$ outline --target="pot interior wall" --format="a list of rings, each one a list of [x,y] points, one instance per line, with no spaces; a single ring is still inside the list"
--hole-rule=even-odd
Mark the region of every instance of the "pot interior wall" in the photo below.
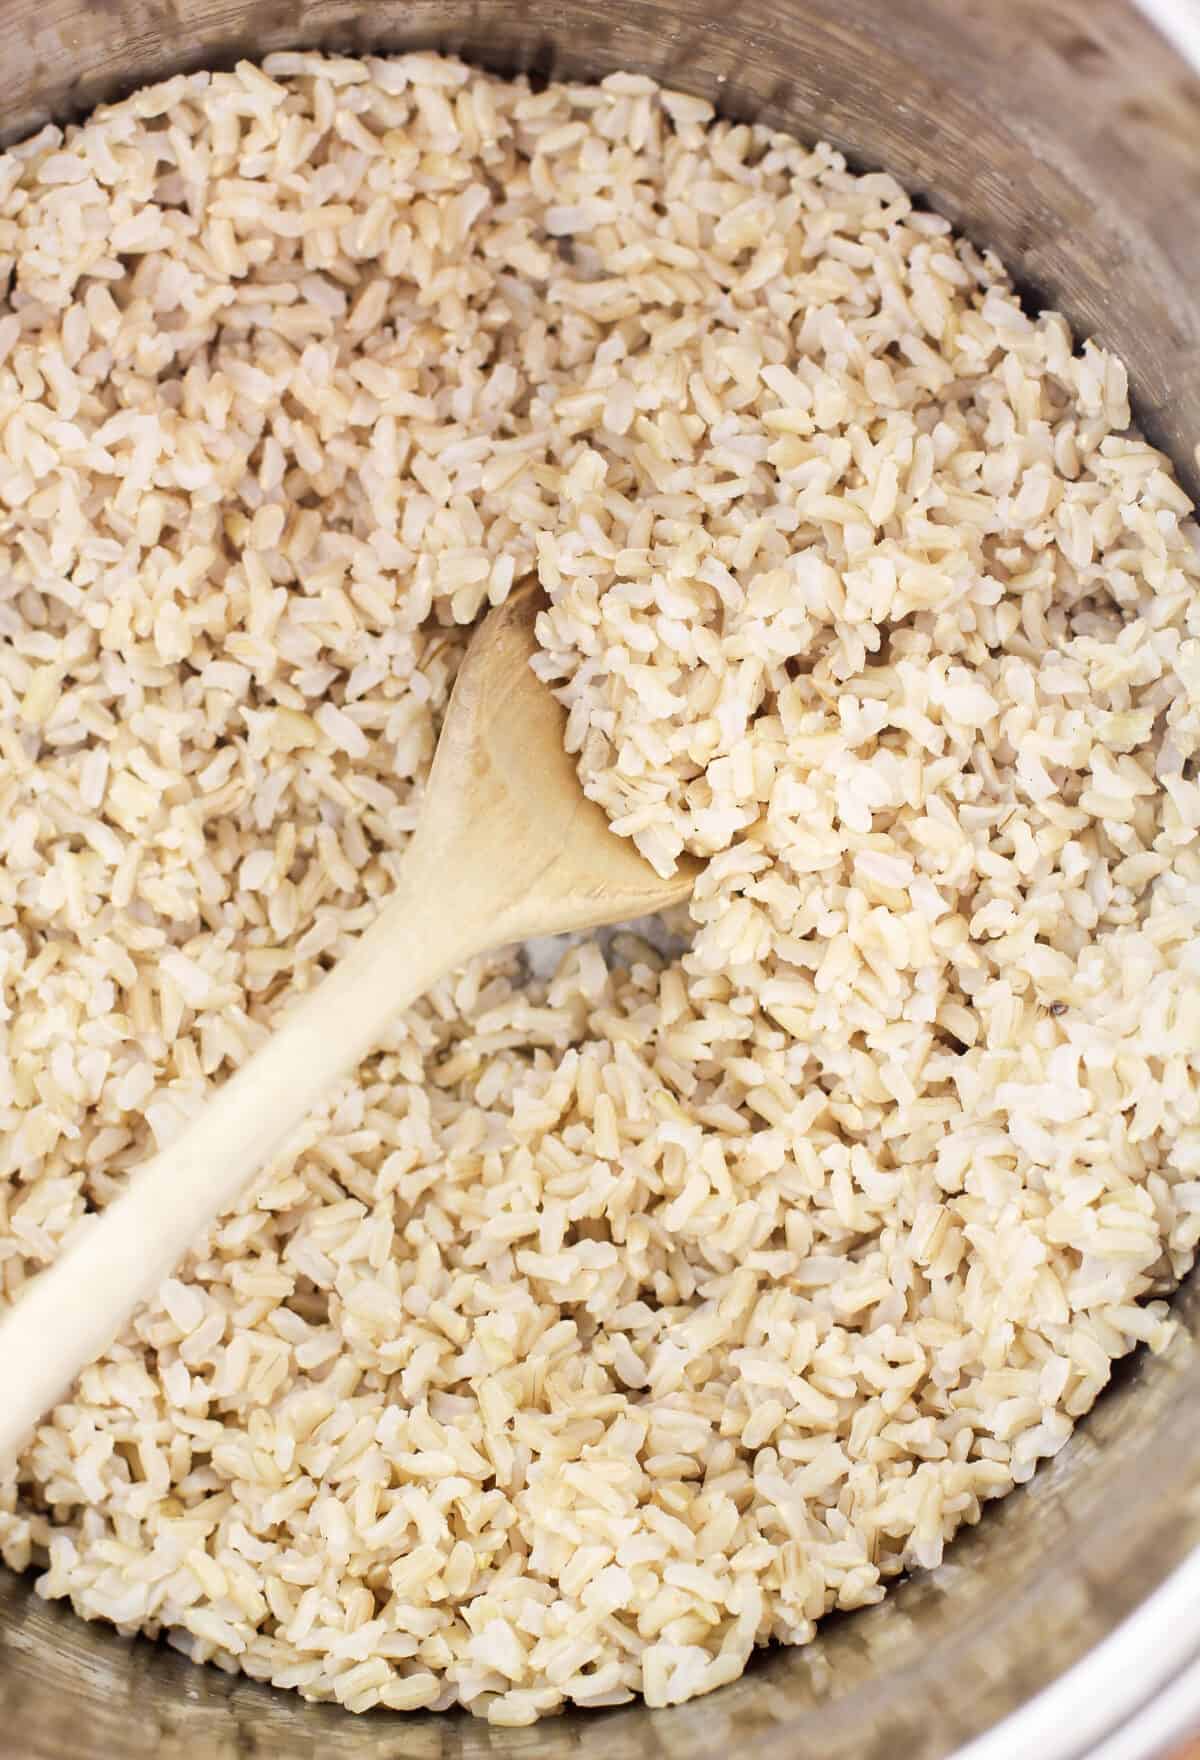
[[[1104,0],[748,0],[736,10],[705,0],[261,0],[0,0],[0,136],[8,141],[163,74],[302,44],[355,48],[446,47],[503,72],[586,75],[633,67],[716,99],[724,110],[832,139],[861,164],[885,166],[1004,257],[1037,302],[1046,298],[1127,359],[1143,426],[1169,452],[1194,491],[1200,468],[1200,176],[1200,88],[1129,3]],[[1190,1464],[1200,1411],[1200,1291],[1185,1290],[1177,1305],[1184,1327],[1167,1357],[1135,1360],[1060,1457],[959,1541],[941,1571],[902,1585],[880,1608],[830,1623],[808,1650],[765,1656],[742,1681],[709,1699],[652,1716],[639,1707],[556,1720],[534,1730],[494,1732],[464,1719],[351,1718],[188,1664],[162,1647],[124,1641],[37,1600],[23,1583],[0,1577],[0,1749],[35,1760],[183,1759],[340,1760],[341,1755],[457,1760],[577,1753],[590,1760],[709,1760],[739,1750],[759,1760],[941,1760],[1058,1677],[1164,1580],[1200,1537]],[[1037,1760],[1076,1754],[1072,1732],[1060,1730]]]

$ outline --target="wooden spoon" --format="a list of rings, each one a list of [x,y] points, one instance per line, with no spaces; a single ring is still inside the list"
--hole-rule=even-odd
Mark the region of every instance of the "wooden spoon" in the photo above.
[[[565,713],[529,667],[541,595],[527,587],[485,618],[464,660],[448,707],[419,822],[406,851],[395,895],[339,965],[287,1015],[276,1033],[207,1103],[173,1143],[138,1169],[125,1189],[24,1292],[0,1324],[0,1454],[17,1447],[83,1368],[106,1350],[138,1306],[152,1295],[205,1228],[233,1204],[251,1178],[312,1107],[373,1048],[393,1018],[443,974],[478,952],[538,935],[577,930],[654,913],[689,896],[699,865],[689,862],[665,881],[628,841],[613,834],[602,809],[585,797],[564,743]]]

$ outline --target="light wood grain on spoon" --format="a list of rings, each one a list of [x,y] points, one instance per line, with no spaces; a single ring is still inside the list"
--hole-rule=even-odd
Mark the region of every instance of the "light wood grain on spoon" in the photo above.
[[[286,1016],[270,1040],[218,1090],[175,1142],[136,1170],[124,1192],[38,1277],[0,1324],[0,1453],[18,1446],[86,1364],[96,1359],[212,1222],[235,1202],[247,1183],[312,1107],[374,1047],[395,1015],[472,954],[537,935],[575,930],[652,914],[689,896],[697,869],[693,863],[664,881],[627,841],[614,835],[600,806],[586,799],[564,745],[564,712],[530,668],[539,595],[528,587],[484,620],[461,667],[444,723],[419,821],[405,855],[395,894],[339,965]]]

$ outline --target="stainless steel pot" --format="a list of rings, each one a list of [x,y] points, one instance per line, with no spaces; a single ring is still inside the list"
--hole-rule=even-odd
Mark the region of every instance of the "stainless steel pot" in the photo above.
[[[633,67],[717,99],[725,110],[834,140],[863,164],[883,165],[1003,255],[1027,286],[1126,357],[1143,427],[1170,452],[1194,492],[1200,483],[1200,28],[1198,0],[911,0],[547,0],[0,0],[0,136],[7,141],[161,74],[285,46],[448,47],[503,72],[592,74]],[[830,1623],[808,1650],[765,1656],[742,1681],[699,1703],[651,1714],[639,1707],[561,1719],[528,1731],[493,1732],[464,1718],[352,1718],[187,1664],[168,1650],[85,1625],[0,1576],[0,1753],[21,1760],[341,1760],[515,1760],[576,1754],[587,1760],[888,1760],[1151,1760],[1200,1716],[1200,1288],[1180,1294],[1181,1337],[1162,1360],[1135,1359],[1059,1458],[956,1543],[943,1569],[900,1586],[882,1606]]]

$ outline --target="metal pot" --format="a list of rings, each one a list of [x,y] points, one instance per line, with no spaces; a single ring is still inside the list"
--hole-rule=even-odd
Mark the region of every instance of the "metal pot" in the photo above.
[[[353,48],[446,47],[506,73],[594,75],[630,67],[717,99],[725,111],[831,139],[863,164],[883,165],[1005,258],[1036,300],[1048,300],[1126,358],[1143,428],[1172,454],[1193,493],[1200,482],[1200,34],[1200,0],[979,0],[748,0],[735,9],[707,0],[0,0],[0,133],[6,141],[171,71],[302,44]],[[167,1649],[87,1625],[0,1575],[0,1752],[25,1760],[236,1760],[253,1755],[279,1760],[485,1760],[576,1754],[585,1760],[718,1760],[734,1751],[762,1760],[1148,1760],[1200,1718],[1200,1474],[1193,1460],[1200,1409],[1200,1287],[1180,1294],[1181,1336],[1163,1359],[1136,1358],[1058,1458],[956,1542],[940,1571],[902,1583],[881,1606],[830,1622],[807,1650],[765,1655],[742,1681],[700,1702],[651,1714],[640,1706],[564,1718],[527,1731],[494,1731],[461,1717],[357,1719],[188,1664]]]

